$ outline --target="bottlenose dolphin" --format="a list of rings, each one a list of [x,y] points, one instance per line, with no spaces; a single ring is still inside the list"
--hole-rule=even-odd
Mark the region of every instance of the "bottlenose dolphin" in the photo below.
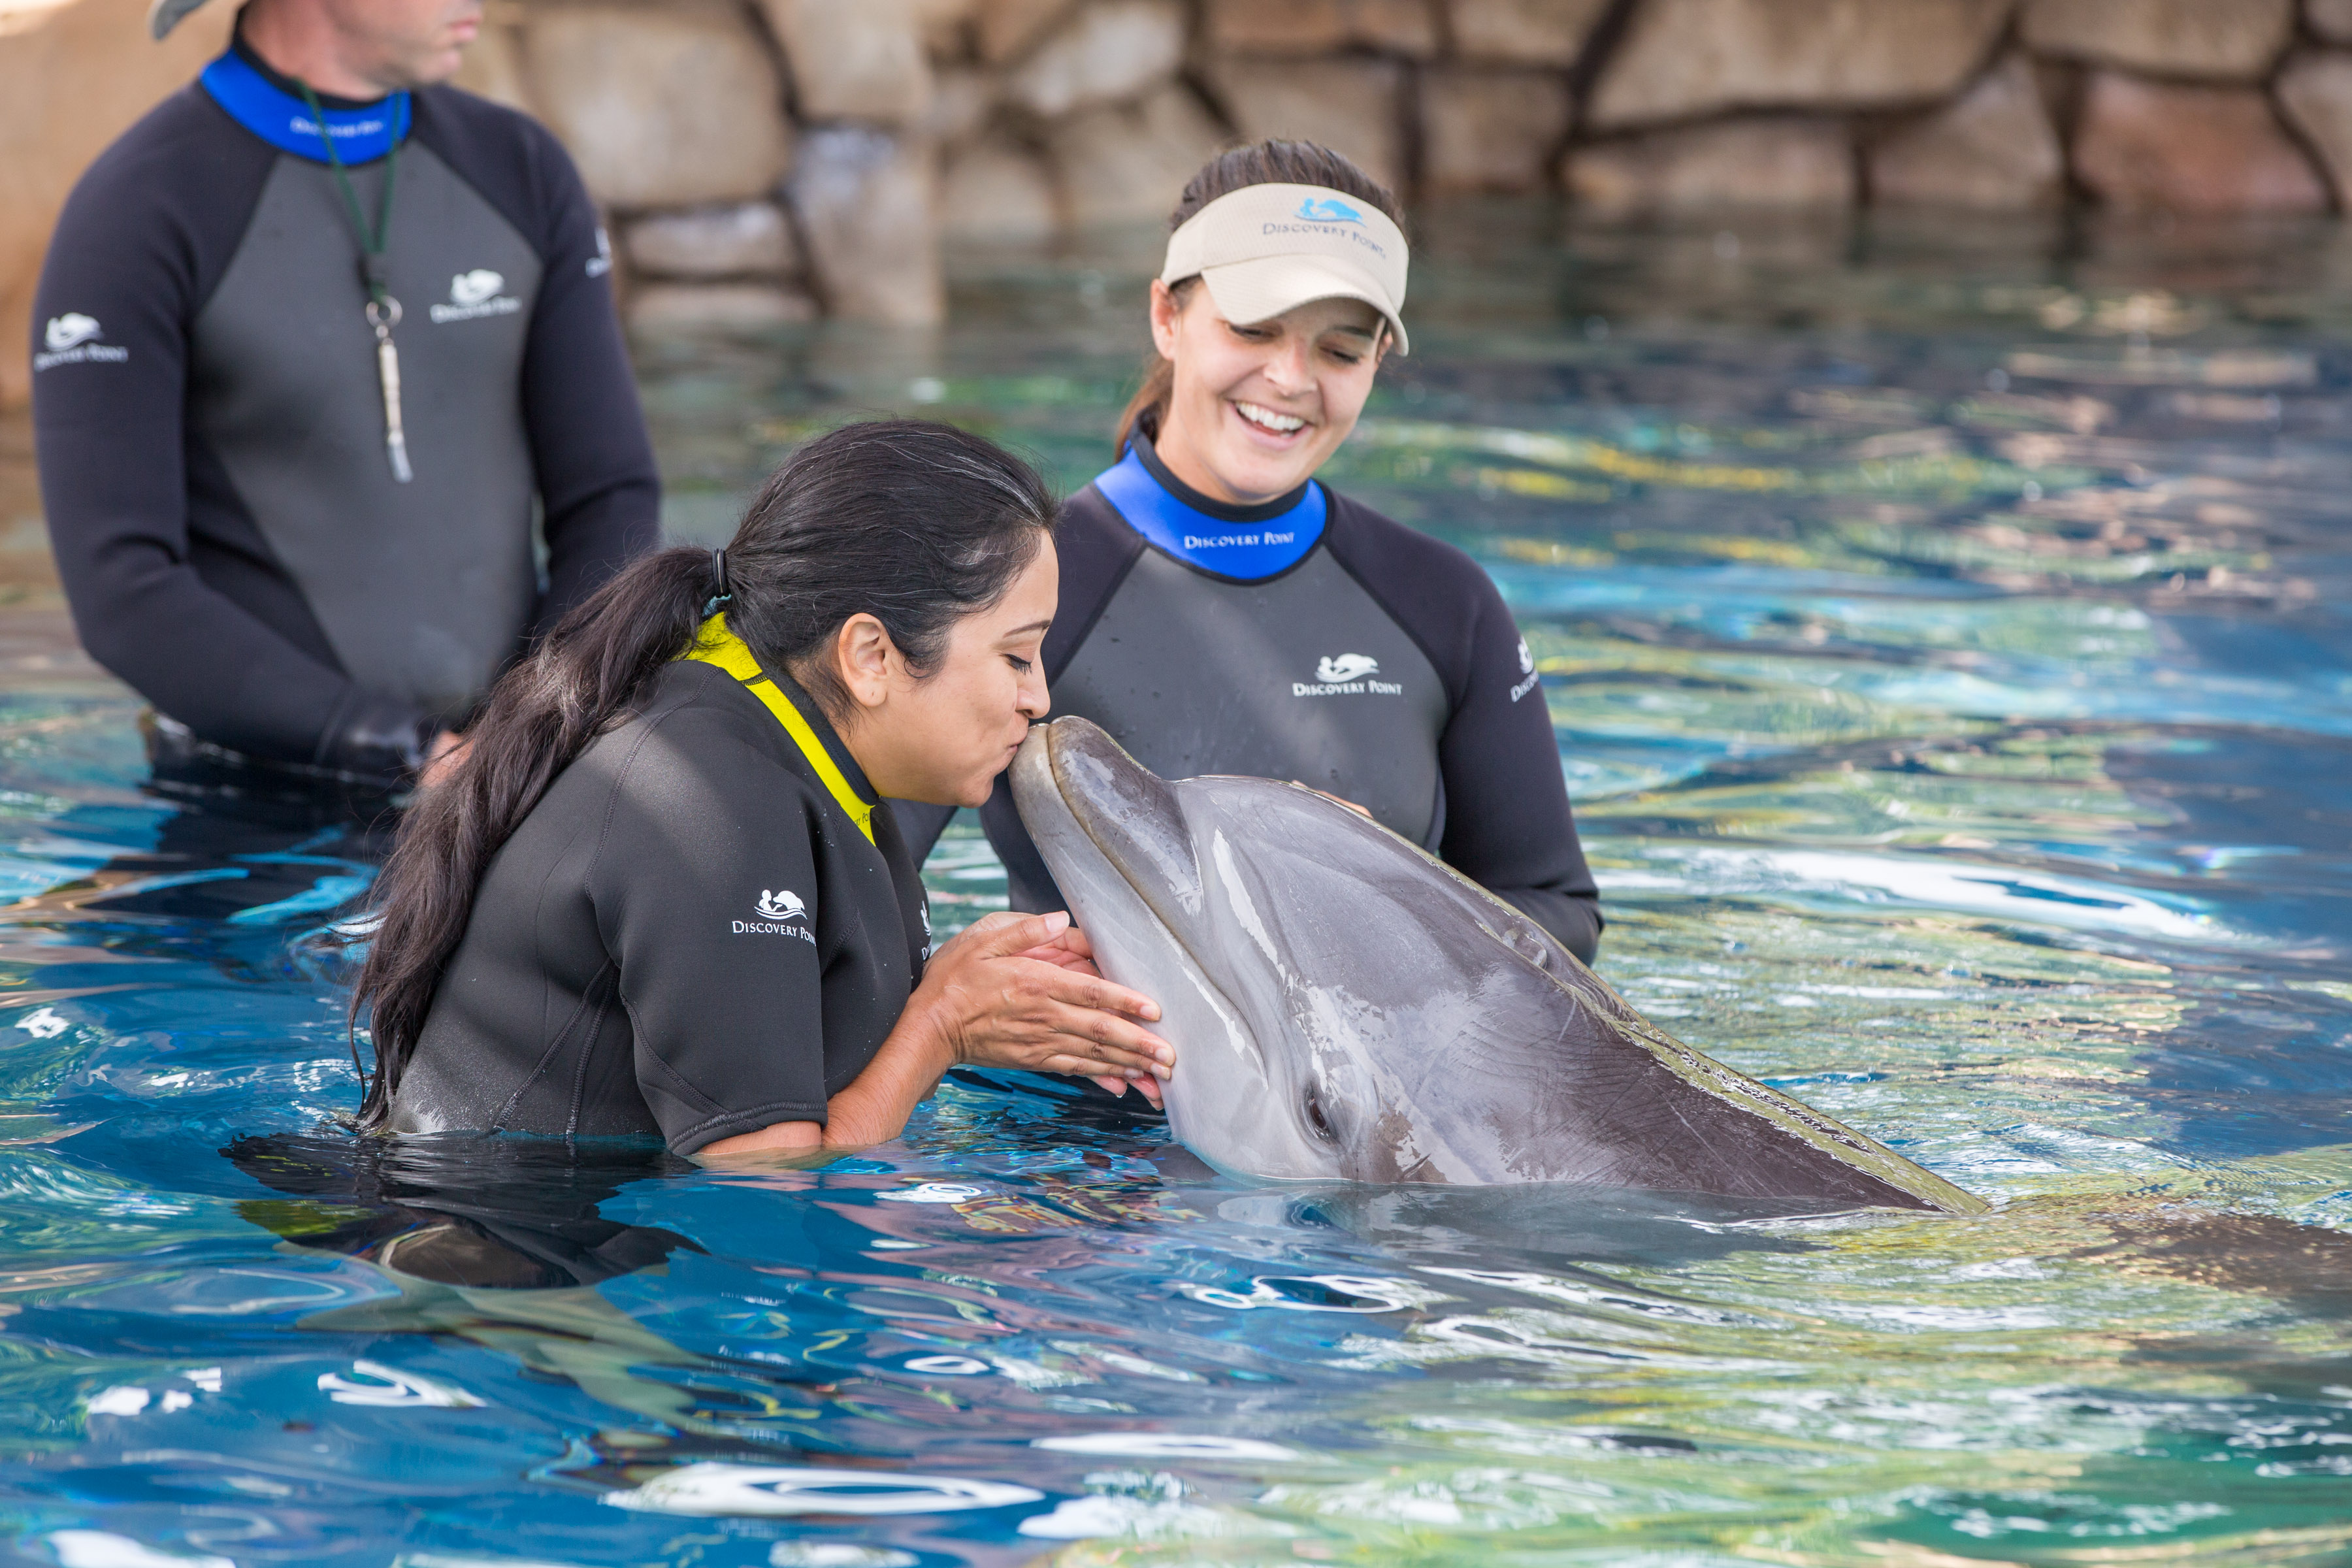
[[[1034,726],[1011,768],[1014,802],[1108,976],[1155,998],[1179,1059],[1164,1094],[1172,1133],[1196,1154],[1228,1172],[1264,1178],[1471,1184],[1554,1183],[1975,1213],[1982,1202],[1858,1132],[1665,1037],[1529,920],[1396,835],[1304,786],[1236,776],[1161,781],[1084,719]]]

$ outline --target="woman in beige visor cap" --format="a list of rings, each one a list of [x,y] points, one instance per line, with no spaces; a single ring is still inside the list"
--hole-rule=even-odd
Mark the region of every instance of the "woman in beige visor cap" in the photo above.
[[[1313,478],[1352,432],[1387,354],[1406,354],[1407,245],[1394,196],[1343,156],[1308,142],[1269,141],[1220,153],[1184,189],[1149,307],[1155,355],[1118,432],[1118,461],[1066,504],[1060,525],[1061,600],[1044,653],[1055,712],[1091,719],[1162,777],[1234,773],[1297,780],[1349,802],[1512,903],[1589,961],[1603,923],[1570,810],[1557,745],[1532,658],[1492,580],[1464,552],[1331,491]],[[1065,906],[1000,782],[982,820],[1007,868],[1013,908],[1047,912]]]

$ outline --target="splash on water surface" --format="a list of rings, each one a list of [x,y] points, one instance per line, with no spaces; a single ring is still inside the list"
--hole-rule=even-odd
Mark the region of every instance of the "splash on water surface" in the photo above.
[[[323,922],[371,874],[366,836],[258,806],[194,808],[144,789],[133,702],[110,687],[25,680],[0,700],[0,1545],[63,1568],[1007,1563],[2129,1563],[2352,1562],[2352,249],[2327,229],[2150,235],[1774,227],[1699,234],[1564,231],[1549,211],[1496,205],[1425,218],[1411,360],[1393,366],[1332,482],[1472,552],[1498,580],[1526,630],[1610,915],[1601,972],[1665,1027],[1996,1200],[1986,1216],[1861,1215],[1580,1192],[1254,1188],[1212,1176],[1147,1120],[1051,1093],[951,1083],[898,1142],[815,1171],[707,1172],[651,1149],[444,1139],[363,1148],[331,1125],[357,1098]],[[644,364],[680,537],[718,540],[757,475],[809,434],[868,411],[930,411],[1037,451],[1066,486],[1090,476],[1136,358],[1144,241],[1076,255],[969,259],[950,330],[921,340],[816,328],[758,343],[646,345]],[[1002,871],[963,823],[927,869],[950,926],[1003,902]]]

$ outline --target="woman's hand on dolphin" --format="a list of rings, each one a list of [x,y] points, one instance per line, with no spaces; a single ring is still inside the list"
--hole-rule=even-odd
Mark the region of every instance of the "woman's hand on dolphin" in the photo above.
[[[1050,942],[1018,955],[1051,963],[1072,972],[1099,977],[1090,942],[1081,929],[1072,925]],[[1131,1081],[1124,1076],[1110,1074],[1085,1074],[1112,1096],[1120,1098],[1132,1086],[1156,1108],[1163,1103],[1158,1079],[1147,1074]]]
[[[1092,964],[1092,951],[1064,913],[1027,916],[1005,912],[987,916],[940,949],[929,962],[913,1004],[927,1010],[958,1063],[1112,1078],[1137,1083],[1170,1076],[1174,1061],[1173,1048],[1140,1026],[1159,1019],[1160,1010],[1150,999],[1103,978]]]

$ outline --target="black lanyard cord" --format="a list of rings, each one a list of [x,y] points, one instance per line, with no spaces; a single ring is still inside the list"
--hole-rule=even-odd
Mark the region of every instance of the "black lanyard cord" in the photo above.
[[[371,226],[348,171],[334,142],[324,109],[310,85],[298,81],[360,238],[362,279],[367,295],[365,316],[377,340],[377,363],[384,409],[386,449],[395,482],[407,483],[414,478],[407,453],[401,406],[399,362],[391,331],[401,322],[400,302],[389,291],[386,257],[397,173],[399,133],[397,98],[386,100],[391,131],[377,222]]]
[[[377,221],[370,226],[348,170],[341,157],[319,98],[308,83],[298,83],[326,149],[328,160],[359,234],[362,255],[362,277],[371,302],[383,310],[389,298],[383,258],[388,243],[396,181],[398,148],[400,143],[397,99],[388,100],[386,111],[392,124]]]

